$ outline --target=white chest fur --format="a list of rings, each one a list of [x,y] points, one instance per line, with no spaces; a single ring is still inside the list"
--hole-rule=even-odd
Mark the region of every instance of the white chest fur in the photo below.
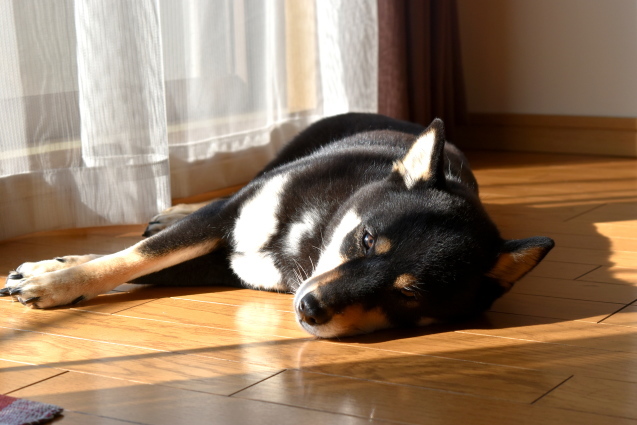
[[[233,270],[244,282],[257,289],[275,290],[282,289],[281,281],[282,277],[280,272],[277,268],[273,258],[263,249],[277,230],[278,221],[277,216],[282,195],[289,178],[289,174],[280,174],[267,181],[241,208],[233,230],[234,248],[234,253],[231,258],[231,266]]]

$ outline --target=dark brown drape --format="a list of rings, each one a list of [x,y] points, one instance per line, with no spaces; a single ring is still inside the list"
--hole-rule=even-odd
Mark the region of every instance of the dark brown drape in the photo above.
[[[378,0],[379,28],[379,113],[401,119],[428,125],[434,117],[440,117],[445,121],[448,137],[452,141],[455,127],[464,122],[466,114],[466,107],[462,69],[460,57],[460,46],[456,0]]]

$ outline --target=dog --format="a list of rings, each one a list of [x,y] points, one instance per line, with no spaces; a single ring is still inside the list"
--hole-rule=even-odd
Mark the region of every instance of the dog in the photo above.
[[[293,305],[298,323],[308,332],[322,339],[368,333],[379,329],[461,321],[483,312],[544,258],[555,244],[549,237],[504,240],[479,200],[477,183],[464,155],[445,139],[443,122],[437,118],[427,128],[380,115],[353,113],[319,120],[295,137],[251,182],[229,198],[216,200],[200,208],[180,206],[155,218],[146,230],[147,239],[112,255],[67,256],[34,263],[25,263],[10,273],[0,295],[9,296],[32,308],[44,308],[77,303],[104,293],[125,282],[179,285],[222,285],[261,290],[295,293]]]

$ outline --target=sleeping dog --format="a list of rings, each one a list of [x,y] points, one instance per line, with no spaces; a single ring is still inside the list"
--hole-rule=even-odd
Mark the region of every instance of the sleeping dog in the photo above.
[[[484,311],[547,254],[554,244],[550,238],[539,237],[517,240],[503,240],[479,201],[477,183],[462,152],[445,140],[443,122],[437,119],[427,128],[374,114],[348,114],[320,120],[294,138],[258,176],[231,198],[217,200],[187,215],[174,209],[152,221],[146,233],[153,235],[125,250],[109,255],[66,256],[35,263],[24,263],[9,275],[0,295],[11,296],[29,307],[43,308],[76,303],[102,294],[125,282],[177,285],[220,285],[294,293],[294,308],[298,322],[308,333],[325,338],[372,332],[377,329],[463,320]],[[158,232],[173,215],[185,217]]]

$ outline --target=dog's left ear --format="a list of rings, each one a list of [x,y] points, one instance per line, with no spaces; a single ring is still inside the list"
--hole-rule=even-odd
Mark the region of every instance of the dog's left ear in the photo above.
[[[433,187],[443,187],[445,183],[444,168],[444,157],[443,157],[445,141],[444,126],[442,120],[436,118],[422,134],[420,134],[405,156],[394,164],[392,175],[400,178],[409,190],[419,183],[424,183],[428,186]]]
[[[487,274],[487,276],[496,280],[505,292],[512,288],[513,284],[533,269],[546,255],[555,245],[553,240],[547,237],[533,237],[531,238],[505,241],[495,265]]]

